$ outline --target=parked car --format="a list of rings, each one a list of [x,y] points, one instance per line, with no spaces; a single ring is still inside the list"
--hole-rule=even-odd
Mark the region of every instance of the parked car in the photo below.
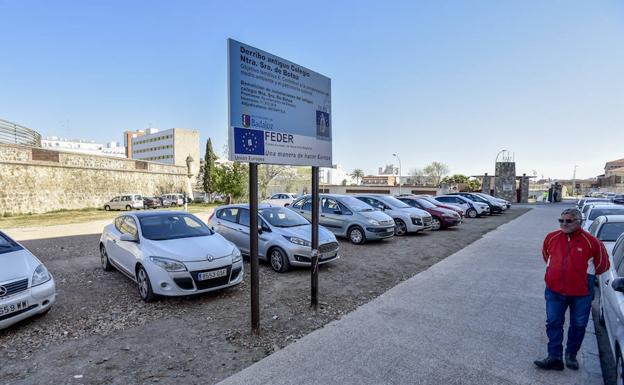
[[[481,196],[472,193],[462,192],[456,193],[450,193],[446,195],[455,195],[462,196],[476,202],[484,203],[488,205],[490,210],[490,214],[502,213],[504,209],[502,204],[485,198]]]
[[[577,208],[582,211],[584,207],[586,204],[595,203],[610,203],[611,201],[605,198],[581,198],[577,203]]]
[[[395,227],[395,235],[400,236],[410,233],[417,233],[424,230],[432,230],[433,222],[432,216],[425,210],[413,207],[405,202],[391,196],[379,194],[357,194],[356,198],[384,212],[394,219]]]
[[[145,209],[150,208],[155,209],[161,207],[162,207],[161,201],[159,198],[151,197],[143,197],[143,204]]]
[[[259,228],[258,253],[259,258],[266,260],[274,271],[281,273],[288,271],[293,266],[311,266],[311,236],[312,226],[306,218],[287,208],[261,205],[259,209],[258,224]],[[237,245],[243,254],[249,255],[250,237],[250,213],[248,204],[237,204],[217,207],[208,220],[208,225],[227,239]],[[324,264],[338,259],[339,245],[333,233],[319,225],[319,264]]]
[[[624,232],[624,215],[610,215],[598,216],[589,227],[587,231],[602,241],[610,255],[611,255],[615,242],[620,235]]]
[[[473,194],[478,195],[484,198],[494,202],[502,204],[504,210],[511,208],[511,204],[512,203],[507,200],[487,194],[478,192],[474,192]]]
[[[440,195],[433,198],[436,199],[434,200],[444,203],[454,204],[458,205],[464,209],[466,213],[466,217],[470,218],[474,218],[490,214],[490,209],[488,204],[481,202],[476,202],[460,195]]]
[[[115,268],[137,283],[139,295],[147,303],[159,296],[180,296],[217,290],[239,284],[243,278],[243,264],[240,251],[234,244],[212,230],[198,218],[191,214],[175,211],[146,212],[122,214],[104,228],[99,244],[101,264],[104,270],[109,271]]]
[[[54,279],[43,264],[27,249],[4,233],[0,231],[0,329],[6,328],[20,321],[38,314],[45,314],[50,310],[55,301],[56,292]]]
[[[162,196],[157,198],[160,200],[161,206],[165,208],[167,207],[171,207],[172,205],[172,201]]]
[[[204,192],[193,192],[193,202],[196,203],[210,203],[210,195]]]
[[[623,379],[624,360],[623,356],[624,342],[624,263],[622,263],[624,258],[624,233],[617,238],[609,257],[611,265],[608,271],[598,276],[600,292],[599,311],[599,316],[600,322],[604,324],[606,329],[610,347],[615,359],[617,375],[618,375],[617,381],[621,383]]]
[[[171,202],[171,206],[175,207],[178,206],[183,206],[185,202],[184,195],[182,194],[177,193],[174,193],[170,194],[166,194],[162,195],[162,199],[163,197]]]
[[[106,211],[115,210],[122,210],[143,209],[144,205],[142,196],[137,194],[127,194],[125,195],[117,196],[112,199],[103,206]]]
[[[592,205],[587,205],[588,209],[583,215],[583,229],[588,230],[591,225],[596,218],[603,215],[624,215],[624,207],[614,204],[605,205],[603,204],[596,204]]]
[[[624,204],[624,195],[618,194],[619,195],[615,195],[612,201],[613,203],[620,204]]]
[[[397,198],[401,201],[409,205],[409,206],[423,210],[429,213],[432,217],[432,225],[431,229],[435,231],[459,225],[461,222],[461,218],[459,214],[452,210],[440,207],[432,203],[421,197],[415,196],[404,196]]]
[[[297,198],[296,194],[290,193],[278,193],[273,195],[269,198],[264,200],[263,202],[272,206],[281,206],[283,207],[288,206],[293,203],[296,198]]]
[[[337,236],[347,237],[353,244],[362,244],[370,240],[381,240],[394,236],[395,224],[393,218],[352,196],[335,194],[320,194],[320,212],[319,223]],[[312,212],[312,199],[310,195],[306,195],[297,199],[289,208],[300,214],[310,221]]]
[[[424,199],[433,204],[439,207],[440,207],[454,211],[459,215],[462,220],[465,216],[465,212],[463,208],[458,205],[454,204],[447,203],[443,203],[436,200],[430,195],[415,195],[417,196]],[[411,196],[409,195],[404,195],[407,196]]]

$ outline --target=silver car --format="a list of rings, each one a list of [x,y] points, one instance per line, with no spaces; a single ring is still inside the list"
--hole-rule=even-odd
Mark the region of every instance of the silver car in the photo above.
[[[275,271],[280,273],[288,271],[291,266],[311,266],[311,225],[306,218],[287,208],[278,207],[260,206],[258,222],[260,232],[258,254],[261,259],[267,260]],[[243,254],[249,255],[250,238],[249,223],[250,218],[248,205],[235,204],[218,207],[209,218],[208,224],[217,232],[237,246]],[[319,225],[319,263],[323,264],[339,259],[338,251],[339,245],[334,235],[329,231]]]
[[[395,225],[393,218],[352,196],[335,194],[320,194],[320,214],[319,223],[338,236],[346,237],[354,244],[362,244],[369,240],[379,240],[393,237]],[[310,220],[312,212],[312,199],[309,194],[294,201],[290,208]]]
[[[382,211],[392,217],[395,223],[395,235],[400,236],[410,233],[417,233],[424,230],[428,230],[432,229],[432,217],[427,211],[413,207],[391,196],[379,194],[357,194],[356,197],[366,203]]]
[[[115,197],[108,202],[104,206],[105,211],[115,210],[123,210],[142,209],[144,208],[144,204],[142,196],[137,194],[127,194]]]

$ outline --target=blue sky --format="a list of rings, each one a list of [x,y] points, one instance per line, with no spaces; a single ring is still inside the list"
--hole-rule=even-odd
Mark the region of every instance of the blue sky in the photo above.
[[[347,169],[361,168],[375,174],[378,167],[395,161],[391,153],[400,154],[404,173],[434,161],[446,162],[452,173],[477,174],[494,171],[494,157],[502,148],[514,153],[518,171],[556,178],[571,178],[575,163],[579,178],[601,174],[605,161],[624,157],[624,96],[624,3],[617,1],[429,1],[382,2],[348,1],[336,2],[142,1],[34,1],[0,0],[0,117],[38,130],[43,135],[120,142],[125,129],[185,127],[201,131],[203,143],[210,136],[219,154],[227,140],[227,95],[226,38],[231,37],[307,67],[332,78],[333,159]]]

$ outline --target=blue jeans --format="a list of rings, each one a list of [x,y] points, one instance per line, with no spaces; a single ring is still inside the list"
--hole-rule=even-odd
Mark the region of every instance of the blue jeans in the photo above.
[[[589,294],[585,296],[565,296],[552,291],[546,287],[545,293],[547,321],[546,322],[546,330],[549,341],[548,346],[548,356],[561,359],[563,348],[563,328],[565,320],[565,314],[568,306],[570,310],[570,321],[567,340],[566,353],[575,357],[581,346],[590,314],[592,301],[594,296],[594,275],[588,275],[588,282]]]

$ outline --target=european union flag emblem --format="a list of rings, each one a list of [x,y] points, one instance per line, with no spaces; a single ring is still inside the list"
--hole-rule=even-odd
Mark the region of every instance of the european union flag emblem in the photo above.
[[[260,130],[256,130],[234,127],[234,131],[235,153],[239,154],[243,154],[264,155],[265,151],[264,146],[264,131]]]

